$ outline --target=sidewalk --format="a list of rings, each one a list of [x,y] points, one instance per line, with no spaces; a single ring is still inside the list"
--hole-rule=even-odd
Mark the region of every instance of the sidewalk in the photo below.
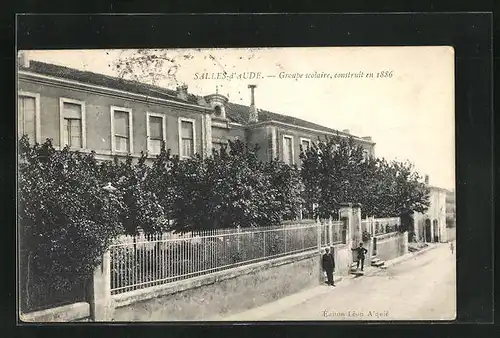
[[[354,276],[351,275],[343,277],[335,277],[335,281],[336,287],[325,285],[320,285],[291,295],[261,306],[230,316],[213,318],[212,321],[244,321],[244,318],[265,318],[289,308],[297,306],[314,297],[331,292],[333,288],[336,289],[348,287],[351,281],[356,279],[363,278],[363,276]],[[436,244],[429,244],[429,246],[419,251],[406,254],[389,261],[386,261],[385,266],[389,267],[400,263],[423,254],[439,246]],[[365,270],[364,276],[371,275],[381,270],[380,268],[373,267],[369,266]]]
[[[256,318],[272,314],[287,308],[298,305],[316,296],[330,292],[334,289],[345,285],[345,283],[339,283],[351,277],[343,277],[335,276],[334,279],[335,287],[327,285],[321,285],[287,296],[275,301],[237,314],[230,316],[212,318],[211,321],[240,321],[244,318]]]

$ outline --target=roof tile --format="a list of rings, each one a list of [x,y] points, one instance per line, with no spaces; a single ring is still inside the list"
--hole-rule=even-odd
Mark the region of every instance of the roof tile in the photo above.
[[[63,78],[94,85],[111,88],[154,97],[164,99],[180,102],[187,102],[177,98],[176,91],[161,87],[105,75],[47,63],[36,61],[31,61],[28,68],[22,67],[20,69],[35,72],[41,74]],[[259,109],[259,121],[263,122],[268,121],[275,121],[331,133],[337,133],[340,135],[351,135],[346,133],[308,121],[290,116]],[[247,124],[249,112],[249,106],[228,102],[226,111],[226,115],[231,121],[245,125]],[[200,97],[189,93],[187,103],[199,105]]]

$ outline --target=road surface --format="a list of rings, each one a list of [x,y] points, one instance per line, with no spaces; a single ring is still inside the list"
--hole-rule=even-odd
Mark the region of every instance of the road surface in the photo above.
[[[260,321],[289,320],[301,321],[308,320],[326,320],[330,321],[355,320],[371,321],[390,320],[454,320],[456,315],[456,256],[450,252],[449,244],[438,244],[437,247],[411,259],[364,276],[352,279],[349,277],[336,287],[326,286],[319,286],[309,293],[309,297],[299,302],[295,301],[286,306],[286,301],[277,301],[275,306],[271,303],[259,310],[250,311],[234,316],[231,320],[251,321],[256,320]]]

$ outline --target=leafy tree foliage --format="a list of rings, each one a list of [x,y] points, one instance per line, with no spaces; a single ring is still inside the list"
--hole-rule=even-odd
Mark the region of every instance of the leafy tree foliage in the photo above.
[[[114,238],[123,231],[119,216],[126,209],[120,192],[110,194],[102,188],[102,183],[99,179],[99,167],[93,154],[83,154],[65,149],[56,152],[50,140],[40,145],[30,146],[25,136],[20,141],[19,186],[18,193],[19,209],[18,216],[20,225],[22,258],[28,270],[24,285],[28,291],[32,285],[41,283],[52,289],[65,289],[88,278],[95,267],[99,265],[103,255]]]
[[[364,156],[362,146],[356,145],[352,139],[332,137],[319,141],[307,150],[302,149],[301,155],[302,163],[302,179],[305,185],[304,194],[307,202],[319,204],[315,215],[323,218],[335,216],[341,202],[356,203],[362,203],[362,216],[389,217],[408,215],[414,212],[425,212],[429,206],[429,191],[411,163],[394,161],[390,163],[383,159],[378,159]]]
[[[119,161],[116,156],[113,161],[106,161],[101,164],[99,170],[102,182],[112,182],[113,186],[120,192],[126,207],[120,215],[120,220],[127,234],[136,234],[139,227],[147,233],[156,233],[166,230],[168,227],[163,206],[160,202],[160,197],[156,194],[158,189],[154,184],[156,181],[153,175],[149,174],[151,170],[146,164],[147,157],[143,152],[135,165],[129,155],[124,161]]]
[[[265,165],[255,157],[257,148],[252,148],[238,140],[229,143],[228,147],[224,147],[219,151],[214,151],[212,155],[205,159],[198,155],[185,161],[173,160],[170,172],[174,192],[172,204],[173,222],[173,228],[178,231],[184,231],[204,229],[261,226],[278,225],[283,219],[297,214],[301,203],[300,188],[285,186],[289,183],[296,184],[300,182],[300,177],[296,168],[291,168],[281,163],[272,162]]]

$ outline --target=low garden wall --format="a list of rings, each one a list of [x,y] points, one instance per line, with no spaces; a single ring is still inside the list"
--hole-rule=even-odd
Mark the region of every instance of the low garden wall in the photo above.
[[[307,288],[317,286],[320,282],[320,255],[316,249],[307,252],[274,259],[214,273],[164,285],[129,292],[112,296],[114,310],[112,321],[162,321],[205,320],[209,318],[215,318],[229,314],[247,310],[281,298]],[[339,249],[338,254],[340,259],[346,255]]]
[[[403,255],[408,252],[408,233],[406,232],[402,233],[397,232],[391,233],[375,237],[377,241],[376,246],[376,256],[382,260],[389,260]]]
[[[44,310],[27,313],[20,313],[20,320],[24,322],[82,322],[89,321],[90,315],[90,304],[86,302],[81,302],[72,304],[58,307],[56,307]]]
[[[352,256],[351,248],[346,244],[338,244],[334,246],[334,256],[336,268],[335,271],[335,276],[347,276],[349,273],[350,266],[353,261]]]

